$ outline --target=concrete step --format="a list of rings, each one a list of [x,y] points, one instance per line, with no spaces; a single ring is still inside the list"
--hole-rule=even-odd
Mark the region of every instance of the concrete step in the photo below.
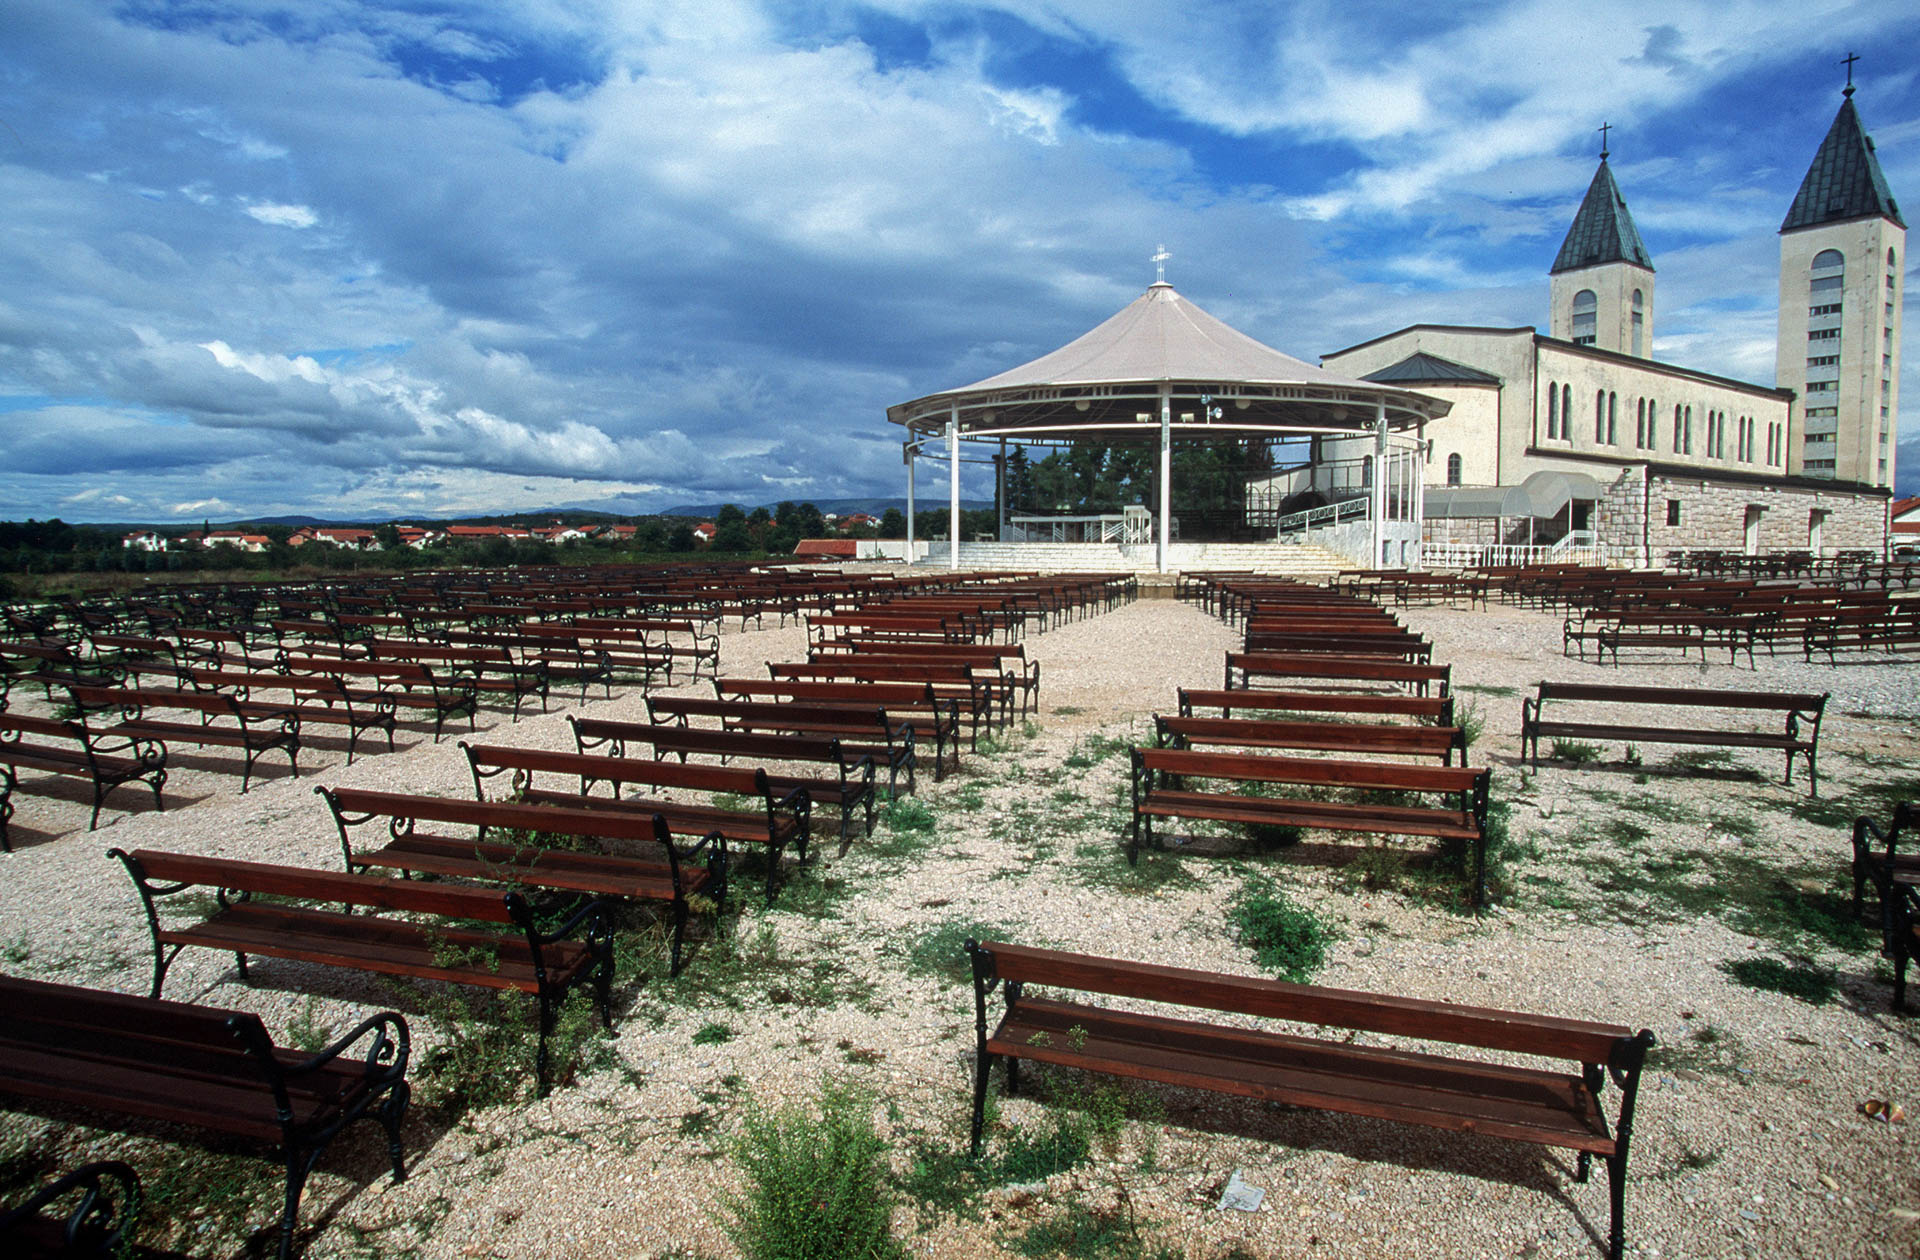
[[[968,569],[1017,569],[1047,572],[1156,572],[1155,547],[1149,544],[963,542],[960,547],[960,567]],[[1355,567],[1355,562],[1341,554],[1310,543],[1171,543],[1169,550],[1170,571],[1246,570],[1265,575],[1318,579]],[[920,562],[921,567],[944,568],[949,564],[948,546],[943,540],[930,543],[928,556]]]

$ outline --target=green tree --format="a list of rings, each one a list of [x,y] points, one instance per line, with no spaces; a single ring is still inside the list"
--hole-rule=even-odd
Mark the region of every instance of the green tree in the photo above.
[[[889,507],[884,512],[881,518],[879,528],[879,537],[887,539],[903,539],[905,535],[906,520],[899,508]]]

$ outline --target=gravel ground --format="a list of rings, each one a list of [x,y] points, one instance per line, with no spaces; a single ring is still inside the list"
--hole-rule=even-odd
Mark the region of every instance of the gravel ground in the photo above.
[[[1124,865],[1125,745],[1142,739],[1180,685],[1216,687],[1233,630],[1181,603],[1145,601],[1028,638],[1042,669],[1042,712],[921,796],[938,821],[929,838],[882,828],[798,876],[768,910],[749,870],[727,941],[700,939],[675,983],[658,960],[623,993],[611,1055],[555,1094],[442,1121],[416,1107],[406,1184],[384,1181],[375,1127],[338,1143],[309,1190],[303,1222],[324,1221],[309,1256],[539,1257],[732,1255],[719,1215],[736,1176],[724,1150],[747,1104],[810,1098],[829,1077],[871,1088],[902,1174],[919,1151],[953,1151],[964,1139],[972,1042],[971,991],[935,947],[971,927],[1096,953],[1253,974],[1225,911],[1246,880],[1271,880],[1338,929],[1321,983],[1652,1027],[1663,1046],[1643,1080],[1628,1196],[1630,1252],[1650,1257],[1920,1256],[1920,1185],[1910,1124],[1886,1125],[1860,1113],[1868,1098],[1920,1105],[1914,1020],[1896,1015],[1872,942],[1787,913],[1845,888],[1845,819],[1920,788],[1914,736],[1920,673],[1910,664],[1592,665],[1561,658],[1559,618],[1527,610],[1410,609],[1401,619],[1429,636],[1483,729],[1472,759],[1495,769],[1495,798],[1510,802],[1513,855],[1500,904],[1478,918],[1444,908],[1414,878],[1368,887],[1344,846],[1310,844],[1262,857],[1217,840]],[[1125,1090],[1133,1118],[1089,1163],[1039,1185],[992,1189],[959,1216],[900,1210],[895,1226],[917,1256],[998,1256],[1038,1222],[1075,1206],[1131,1215],[1146,1246],[1189,1256],[1596,1256],[1608,1219],[1604,1173],[1575,1186],[1564,1152],[1151,1087]],[[412,732],[399,752],[355,759],[325,742],[242,797],[221,756],[178,755],[163,814],[124,788],[96,834],[72,785],[19,799],[15,853],[0,859],[0,943],[9,972],[144,992],[148,942],[136,899],[107,846],[152,847],[335,868],[339,841],[313,783],[466,795],[472,788],[458,747]],[[1520,694],[1540,678],[1830,691],[1817,800],[1760,753],[1685,766],[1660,746],[1527,772],[1517,761]],[[265,962],[242,984],[228,958],[197,950],[175,963],[167,996],[257,1011],[281,1037],[311,1023],[342,1031],[370,1006],[398,1006],[413,1020],[417,1063],[444,1039],[420,992],[347,973]],[[0,1163],[14,1168],[128,1146],[33,1118],[9,1118],[0,1129]],[[1772,957],[1832,971],[1837,990],[1823,1005],[1738,984],[1721,964]],[[196,1254],[238,1254],[234,1218],[269,1223],[278,1174],[259,1162],[259,1202],[193,1217]],[[794,627],[725,634],[722,672],[755,675],[762,661],[802,658],[805,633]],[[481,716],[486,741],[560,748],[572,743],[559,705],[545,717]],[[1056,1112],[1024,1094],[1000,1108],[1002,1130],[1038,1131]],[[1267,1196],[1253,1214],[1213,1207],[1234,1170]],[[584,706],[597,715],[644,717],[636,691]],[[1038,1095],[1073,1096],[1086,1081],[1039,1073]],[[149,1176],[173,1156],[147,1142],[129,1149]]]

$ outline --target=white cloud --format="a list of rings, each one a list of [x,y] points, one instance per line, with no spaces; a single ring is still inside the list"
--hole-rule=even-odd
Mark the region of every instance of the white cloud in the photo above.
[[[303,205],[260,202],[251,202],[244,206],[245,214],[266,225],[303,229],[314,227],[319,221],[318,215],[309,207]]]

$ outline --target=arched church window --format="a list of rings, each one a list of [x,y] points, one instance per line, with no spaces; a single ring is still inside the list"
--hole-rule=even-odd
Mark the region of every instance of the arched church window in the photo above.
[[[1636,402],[1636,449],[1643,449],[1646,445],[1646,399],[1642,398]]]
[[[1571,385],[1562,385],[1561,406],[1561,438],[1565,440],[1571,440]]]
[[[1597,297],[1593,290],[1582,289],[1573,296],[1571,311],[1571,329],[1572,339],[1576,344],[1595,345],[1597,328]]]
[[[1647,402],[1647,429],[1645,447],[1650,450],[1657,449],[1657,432],[1658,410],[1657,400],[1650,398]]]
[[[1605,442],[1606,412],[1606,391],[1597,389],[1595,403],[1595,443],[1599,444]]]
[[[1462,480],[1463,464],[1462,456],[1458,453],[1448,455],[1446,467],[1447,475],[1447,485],[1452,486],[1459,486]]]
[[[1845,279],[1845,258],[1839,250],[1827,249],[1816,254],[1811,265],[1809,283],[1809,315],[1814,316],[1838,313],[1843,306]]]
[[[1609,390],[1607,398],[1607,412],[1606,435],[1605,441],[1609,445],[1617,445],[1617,394]]]
[[[1559,437],[1559,385],[1550,381],[1547,393],[1549,405],[1547,425],[1547,438],[1551,440]]]
[[[1632,292],[1631,303],[1631,353],[1635,356],[1644,356],[1643,344],[1645,323],[1645,299],[1642,291],[1637,289]]]

